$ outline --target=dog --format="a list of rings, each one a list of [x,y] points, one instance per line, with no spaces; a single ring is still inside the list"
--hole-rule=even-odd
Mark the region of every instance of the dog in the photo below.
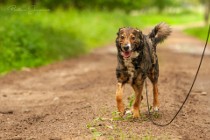
[[[142,92],[145,79],[148,77],[153,85],[153,107],[154,111],[158,111],[159,104],[158,95],[158,88],[157,83],[158,85],[159,69],[158,58],[156,52],[156,45],[164,41],[171,33],[171,29],[168,24],[163,23],[159,23],[161,24],[156,25],[152,31],[148,35],[144,35],[140,29],[128,27],[119,28],[117,35],[116,42],[117,54],[117,58],[118,62],[116,70],[117,84],[116,97],[117,107],[122,117],[125,113],[124,105],[122,100],[122,96],[125,84],[130,84],[135,92],[135,98],[132,110],[133,118],[140,118],[140,111],[139,107],[142,99],[143,99]]]

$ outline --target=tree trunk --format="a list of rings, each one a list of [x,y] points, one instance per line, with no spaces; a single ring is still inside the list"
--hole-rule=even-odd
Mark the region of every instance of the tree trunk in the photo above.
[[[210,1],[208,0],[206,0],[205,3],[205,11],[204,16],[205,24],[208,25],[209,24],[209,20],[210,6]]]
[[[34,6],[36,5],[36,0],[31,0],[31,5]]]

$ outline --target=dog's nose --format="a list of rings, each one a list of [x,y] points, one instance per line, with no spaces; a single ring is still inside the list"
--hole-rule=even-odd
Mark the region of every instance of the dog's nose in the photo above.
[[[129,45],[126,45],[123,47],[125,51],[128,51],[129,49]]]

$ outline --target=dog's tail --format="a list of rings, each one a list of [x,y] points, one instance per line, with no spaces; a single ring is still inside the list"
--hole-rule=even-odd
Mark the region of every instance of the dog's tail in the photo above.
[[[149,38],[151,38],[152,42],[155,44],[161,43],[162,42],[169,36],[171,32],[171,28],[167,24],[162,22],[163,23],[160,23],[157,25],[155,27],[151,32],[149,35]]]

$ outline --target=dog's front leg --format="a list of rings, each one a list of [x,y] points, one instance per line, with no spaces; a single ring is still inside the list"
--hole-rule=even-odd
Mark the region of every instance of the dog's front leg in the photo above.
[[[125,115],[124,114],[125,109],[124,111],[124,105],[122,100],[122,96],[124,89],[124,85],[121,83],[117,83],[116,98],[118,111],[119,111],[121,116]]]
[[[158,91],[157,82],[156,82],[154,83],[153,84],[153,103],[154,111],[158,111],[159,109],[158,110],[159,104],[158,95]]]
[[[140,111],[139,107],[142,99],[142,96],[143,84],[137,85],[133,84],[135,85],[132,85],[133,88],[135,92],[135,100],[133,106],[133,118],[139,118],[140,116]]]

